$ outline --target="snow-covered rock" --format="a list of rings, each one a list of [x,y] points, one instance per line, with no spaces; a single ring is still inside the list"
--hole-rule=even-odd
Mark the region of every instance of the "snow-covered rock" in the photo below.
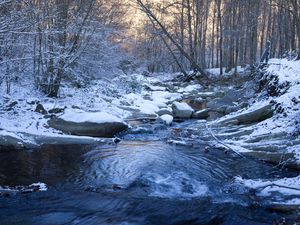
[[[160,122],[162,122],[166,124],[167,125],[171,125],[173,121],[173,116],[166,114],[161,116],[158,118],[159,123]]]
[[[174,117],[181,118],[191,118],[192,115],[194,111],[187,103],[173,102],[172,106],[173,112]]]
[[[59,117],[52,118],[48,122],[49,126],[53,128],[61,131],[67,134],[77,135],[81,136],[102,137],[112,137],[118,133],[124,131],[128,128],[128,125],[120,119],[107,113],[99,112],[85,112],[80,110],[72,111],[68,110],[66,113]]]

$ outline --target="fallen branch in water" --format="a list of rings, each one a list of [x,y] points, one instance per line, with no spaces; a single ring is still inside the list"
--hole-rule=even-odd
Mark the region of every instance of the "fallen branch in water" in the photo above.
[[[244,156],[229,146],[217,138],[213,133],[208,124],[207,122],[206,124],[206,128],[214,139],[219,143],[225,147],[225,148],[230,150],[237,154],[238,155],[242,157],[244,157]]]

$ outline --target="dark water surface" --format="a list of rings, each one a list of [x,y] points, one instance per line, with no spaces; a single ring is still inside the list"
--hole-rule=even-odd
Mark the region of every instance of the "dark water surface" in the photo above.
[[[106,145],[94,147],[66,146],[44,146],[40,150],[28,151],[0,151],[0,186],[7,186],[27,185],[37,182],[47,183],[48,191],[25,194],[16,194],[9,197],[0,196],[0,224],[119,224],[252,224],[271,224],[285,216],[268,210],[263,202],[247,191],[234,185],[234,177],[239,176],[246,178],[262,178],[290,176],[294,174],[257,161],[226,154],[216,149],[205,154],[204,146],[193,147],[169,145],[160,141],[124,141],[116,145]]]

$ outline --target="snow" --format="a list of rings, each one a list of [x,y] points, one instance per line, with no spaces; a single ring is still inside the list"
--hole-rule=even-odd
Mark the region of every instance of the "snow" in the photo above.
[[[66,121],[74,122],[79,123],[88,122],[101,124],[102,123],[112,123],[116,122],[118,123],[122,123],[123,121],[119,118],[110,114],[103,112],[86,112],[82,110],[71,110],[69,109],[65,111],[65,112],[60,118]]]
[[[38,182],[40,183],[34,183],[28,186],[31,187],[39,187],[39,191],[47,191],[48,189],[46,184],[44,183]]]

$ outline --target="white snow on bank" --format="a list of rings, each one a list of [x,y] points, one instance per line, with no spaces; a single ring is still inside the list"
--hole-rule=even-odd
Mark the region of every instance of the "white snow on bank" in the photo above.
[[[205,70],[208,72],[210,76],[215,77],[219,77],[220,75],[220,68],[213,68]],[[230,76],[234,74],[235,72],[235,68],[234,68],[230,71],[226,73],[225,71],[226,69],[224,66],[223,71],[223,75],[221,76]],[[238,66],[236,72],[242,74],[245,70],[248,67],[244,67],[244,68],[240,66]]]
[[[269,73],[277,76],[280,84],[287,82],[294,83],[299,82],[300,74],[300,61],[290,61],[287,59],[270,59],[268,69],[267,67],[267,72]]]
[[[293,199],[282,202],[276,202],[276,201],[272,203],[275,204],[288,205],[292,205],[299,206],[300,209],[300,198],[293,198]]]
[[[79,123],[87,122],[96,123],[100,123],[98,124],[105,123],[109,123],[118,122],[122,123],[123,121],[119,118],[110,114],[103,112],[86,112],[82,110],[74,110],[67,109],[61,117],[60,115],[60,118],[66,121],[74,122]]]
[[[0,192],[11,192],[16,193],[23,190],[23,189],[26,190],[33,188],[34,189],[38,188],[38,191],[47,191],[48,189],[47,185],[45,183],[39,182],[38,183],[34,183],[30,185],[26,186],[19,186],[16,188],[8,187],[4,187],[0,186]],[[33,191],[32,189],[31,191]]]
[[[199,84],[191,84],[193,85],[189,85],[185,87],[181,88],[178,89],[177,92],[182,93],[190,93],[194,91],[197,91],[202,89],[202,86]]]
[[[38,187],[39,189],[39,191],[47,191],[48,189],[46,184],[44,183],[38,182],[40,183],[34,183],[28,186],[31,187]]]
[[[292,153],[294,154],[297,161],[297,163],[299,163],[300,165],[300,144],[293,146],[287,148],[286,150],[288,153]]]
[[[284,178],[271,181],[269,180],[266,181],[258,179],[259,180],[244,179],[240,177],[235,177],[235,182],[239,183],[243,185],[248,188],[255,189],[259,192],[259,196],[263,196],[268,197],[266,196],[271,196],[271,194],[275,192],[283,194],[288,196],[293,195],[300,195],[300,176],[296,176],[298,177],[288,178]]]

